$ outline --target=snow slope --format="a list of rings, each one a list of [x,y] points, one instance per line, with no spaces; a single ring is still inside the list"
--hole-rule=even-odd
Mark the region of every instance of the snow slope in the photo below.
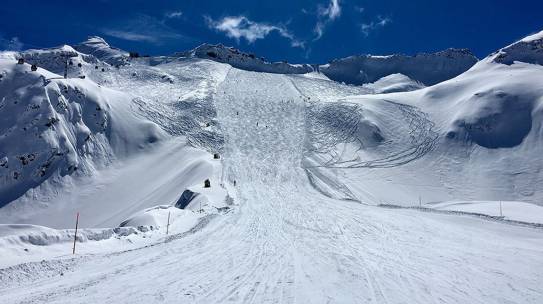
[[[417,90],[425,87],[422,83],[415,81],[408,77],[404,75],[400,74],[391,74],[380,79],[372,83],[365,84],[364,87],[369,89],[378,94],[382,94],[398,92],[405,92]]]
[[[420,212],[412,210],[391,210],[328,198],[314,189],[307,179],[303,164],[306,135],[305,127],[306,102],[287,76],[230,70],[219,89],[216,103],[218,120],[225,135],[224,176],[239,206],[227,215],[215,218],[189,233],[172,235],[164,243],[116,254],[98,254],[72,260],[55,260],[17,265],[0,271],[0,300],[17,303],[26,302],[70,303],[82,298],[89,302],[113,303],[118,302],[144,303],[160,301],[181,301],[189,303],[255,302],[288,303],[362,303],[403,303],[408,299],[410,303],[537,303],[541,297],[543,239],[540,231],[470,218]],[[33,269],[33,275],[23,274],[24,269]]]
[[[538,186],[543,182],[542,168],[543,164],[540,160],[543,88],[540,81],[543,77],[541,65],[521,62],[510,65],[495,63],[492,55],[459,76],[434,86],[411,92],[377,95],[367,95],[333,98],[326,90],[300,82],[296,84],[301,92],[317,104],[325,102],[329,114],[316,116],[322,123],[316,123],[316,136],[327,140],[309,157],[318,159],[308,170],[330,171],[339,176],[351,193],[360,200],[372,204],[393,204],[405,206],[418,206],[420,200],[424,203],[448,201],[522,201],[542,205],[543,195]],[[361,129],[372,130],[379,141],[360,133]],[[322,129],[323,122],[332,125],[341,120],[339,127]]]

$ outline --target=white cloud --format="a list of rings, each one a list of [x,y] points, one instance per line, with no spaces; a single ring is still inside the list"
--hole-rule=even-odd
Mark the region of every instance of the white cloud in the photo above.
[[[383,27],[390,23],[392,20],[389,18],[378,16],[376,21],[373,21],[369,23],[364,23],[360,25],[360,29],[361,31],[365,36],[369,36],[370,33],[375,30]]]
[[[165,17],[170,19],[179,18],[183,16],[183,12],[181,11],[173,11],[165,13]]]
[[[287,28],[281,25],[275,25],[264,23],[255,22],[250,20],[244,16],[228,16],[216,21],[205,15],[205,19],[209,27],[218,31],[225,33],[227,37],[235,39],[239,42],[240,39],[246,39],[249,43],[253,43],[259,39],[263,39],[272,32],[276,32],[283,37],[289,39],[292,47],[304,47],[304,42],[297,39],[293,34],[289,32]]]
[[[317,11],[318,19],[314,29],[316,36],[315,40],[320,39],[324,33],[324,31],[328,24],[341,16],[341,8],[339,0],[331,0],[327,7],[319,6]]]
[[[0,49],[2,50],[15,51],[21,51],[24,45],[20,40],[18,37],[13,37],[9,39],[6,39],[0,36]]]
[[[139,14],[121,24],[118,24],[101,30],[103,33],[109,36],[124,40],[133,41],[146,42],[160,44],[166,40],[181,39],[185,40],[189,38],[178,33],[172,28],[165,24],[165,20],[160,20],[144,14]]]
[[[109,36],[114,37],[120,39],[131,41],[150,42],[158,42],[157,37],[152,36],[134,32],[121,30],[107,29],[102,31],[104,32],[103,33]]]

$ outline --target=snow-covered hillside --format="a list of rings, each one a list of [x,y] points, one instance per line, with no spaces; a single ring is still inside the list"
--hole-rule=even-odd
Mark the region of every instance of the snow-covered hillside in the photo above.
[[[399,55],[381,56],[364,55],[358,56],[353,56],[341,59],[333,60],[328,64],[319,67],[319,71],[335,81],[358,85],[366,83],[374,82],[383,77],[393,74],[399,73],[407,76],[426,85],[432,85],[454,77],[466,71],[477,62],[477,58],[468,50],[464,49],[450,49],[431,54],[418,54],[414,56]]]
[[[170,56],[132,58],[96,36],[74,47],[0,53],[0,258],[0,303],[69,303],[84,300],[90,303],[148,303],[157,301],[199,303],[540,303],[543,292],[543,186],[543,99],[542,32],[514,43],[478,62],[466,51],[450,50],[430,55],[349,57],[323,66],[272,64],[229,47],[206,45]],[[77,254],[72,256],[75,214],[79,213],[80,231],[76,242]]]
[[[58,75],[41,68],[33,73],[29,64],[17,64],[15,60],[0,59],[0,72],[2,76],[0,80],[0,108],[2,119],[0,138],[1,159],[0,205],[3,206],[48,179],[72,174],[77,171],[86,174],[94,171],[94,165],[106,165],[115,157],[131,154],[146,146],[164,138],[164,133],[156,125],[138,118],[129,110],[131,99],[127,94],[101,87],[87,79],[63,79]],[[57,54],[55,49],[51,55]]]
[[[344,180],[358,197],[364,197],[366,201],[407,206],[418,205],[421,199],[424,204],[452,200],[507,200],[526,201],[542,205],[543,194],[539,187],[543,182],[543,163],[538,156],[542,150],[543,92],[543,66],[533,63],[531,59],[524,62],[518,60],[512,64],[496,63],[494,54],[478,63],[468,71],[452,79],[418,91],[392,94],[355,96],[341,99],[342,105],[359,109],[359,116],[369,121],[377,127],[379,136],[384,138],[382,144],[375,146],[352,133],[347,141],[354,143],[354,147],[344,148],[344,144],[337,145],[324,167],[346,168]],[[519,58],[535,58],[539,53],[539,48],[532,48],[531,55],[522,48],[520,56],[513,51],[526,42],[522,40],[498,52],[509,52],[509,56]],[[374,168],[389,167],[385,170],[360,170],[355,168]],[[349,112],[343,120],[351,120],[353,115]],[[308,91],[304,91],[313,101],[315,97]]]

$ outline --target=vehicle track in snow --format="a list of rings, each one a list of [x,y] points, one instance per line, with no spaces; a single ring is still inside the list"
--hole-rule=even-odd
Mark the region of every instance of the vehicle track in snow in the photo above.
[[[312,102],[309,106],[308,113],[308,120],[310,124],[308,128],[311,140],[308,150],[308,155],[314,154],[321,155],[326,161],[318,165],[323,167],[340,169],[365,168],[389,168],[403,165],[419,159],[435,148],[438,138],[438,133],[434,131],[435,125],[426,114],[416,107],[387,100],[382,101],[382,107],[387,107],[390,112],[400,116],[400,117],[408,127],[405,134],[399,134],[399,136],[409,137],[409,143],[388,138],[373,150],[380,156],[368,160],[360,156],[357,152],[367,149],[366,144],[357,137],[362,128],[368,128],[362,122],[364,118],[364,109],[362,105],[341,100],[337,102],[325,103]],[[350,158],[346,159],[344,154],[336,148],[344,144],[353,144],[356,148],[354,155],[349,154]]]

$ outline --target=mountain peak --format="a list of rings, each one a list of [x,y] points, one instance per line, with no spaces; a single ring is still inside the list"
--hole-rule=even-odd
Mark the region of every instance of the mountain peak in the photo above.
[[[503,64],[510,65],[516,62],[520,62],[543,65],[543,30],[537,33],[526,37],[506,47],[501,49],[490,56],[490,60],[494,62]]]
[[[102,38],[98,36],[89,36],[87,40],[80,43],[74,46],[74,49],[82,53],[92,55],[101,60],[111,65],[123,65],[127,63],[128,57],[128,52],[122,50],[111,46]]]

